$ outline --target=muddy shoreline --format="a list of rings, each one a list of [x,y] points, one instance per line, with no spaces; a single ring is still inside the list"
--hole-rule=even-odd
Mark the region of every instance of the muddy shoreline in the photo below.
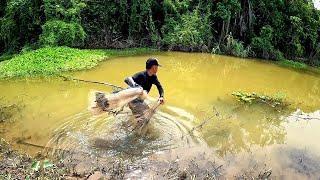
[[[79,152],[63,152],[55,157],[51,156],[50,160],[47,156],[40,153],[36,156],[32,157],[26,154],[15,151],[10,146],[5,140],[1,139],[0,143],[1,149],[0,155],[1,159],[0,177],[6,179],[10,178],[17,179],[34,179],[38,178],[43,179],[124,179],[141,179],[145,178],[164,179],[220,179],[220,178],[224,179],[223,173],[224,169],[223,164],[217,161],[208,154],[204,153],[192,155],[189,153],[182,154],[181,151],[175,150],[149,156],[140,160],[122,160],[121,158],[99,157],[95,157]],[[41,167],[36,172],[32,166],[35,161],[43,162],[46,159],[53,163],[52,167],[45,169]],[[264,174],[259,174],[258,177],[267,177],[271,175],[265,172]],[[242,177],[243,175],[238,176]]]
[[[229,156],[223,159],[213,156],[210,152],[206,152],[204,148],[174,149],[160,152],[138,160],[113,157],[96,156],[92,154],[88,154],[81,152],[69,152],[65,151],[58,153],[54,156],[43,153],[46,150],[34,157],[13,150],[5,140],[1,139],[0,144],[1,148],[0,157],[1,161],[0,172],[0,178],[27,179],[120,179],[218,179],[265,179],[290,178],[299,177],[299,179],[307,179],[319,177],[320,161],[320,157],[310,153],[306,150],[295,148],[289,148],[280,145],[275,149],[270,148],[270,151],[278,151],[278,157],[273,157],[263,153],[259,156],[252,156],[246,153],[241,153],[237,156]],[[48,159],[54,166],[45,169],[41,166],[36,172],[33,168],[33,163],[37,161],[43,162]],[[280,160],[279,167],[272,166],[270,161],[274,161],[276,159]],[[286,168],[281,168],[284,163]]]

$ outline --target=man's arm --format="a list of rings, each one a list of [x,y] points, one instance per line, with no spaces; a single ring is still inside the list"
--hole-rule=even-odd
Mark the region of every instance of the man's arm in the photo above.
[[[124,81],[125,83],[131,87],[137,87],[138,85],[133,79],[132,77],[127,77]]]
[[[161,84],[158,79],[157,76],[154,83],[156,85],[160,96],[161,97],[163,98],[164,96],[164,91]]]
[[[128,77],[123,81],[131,87],[141,87],[141,85],[139,83],[143,77],[143,76],[142,72],[139,72],[135,74],[132,76]]]
[[[157,76],[154,83],[156,85],[160,96],[158,100],[159,100],[160,104],[164,104],[164,91],[161,84],[158,79]]]

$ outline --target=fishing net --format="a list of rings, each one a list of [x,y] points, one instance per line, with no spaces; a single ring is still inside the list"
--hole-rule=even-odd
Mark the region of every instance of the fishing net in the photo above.
[[[140,88],[130,88],[119,91],[115,93],[108,94],[103,92],[96,91],[92,92],[90,96],[93,97],[91,101],[92,103],[90,108],[91,112],[95,115],[99,115],[107,112],[116,115],[122,112],[125,106],[128,105],[129,109],[130,109],[135,120],[130,126],[132,126],[132,130],[142,129],[144,127],[148,124],[153,115],[160,104],[158,101],[154,102],[149,101],[148,105],[145,100],[147,97],[147,93],[143,91],[142,93]]]
[[[100,92],[96,91],[92,92],[95,94],[91,94],[92,100],[93,98],[92,110],[97,111],[98,114],[104,112],[112,112],[118,110],[119,108],[121,109],[127,104],[133,100],[139,97],[145,99],[146,97],[146,92],[143,91],[142,88],[129,88],[120,91],[108,94],[104,92]]]
[[[156,110],[160,104],[159,102],[149,104],[148,106],[146,103],[146,102],[138,98],[129,103],[128,105],[132,112],[132,115],[135,117],[136,121],[136,122],[133,127],[133,130],[139,130],[141,131],[149,122]]]

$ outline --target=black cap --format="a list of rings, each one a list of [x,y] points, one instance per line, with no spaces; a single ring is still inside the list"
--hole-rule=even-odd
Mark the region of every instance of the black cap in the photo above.
[[[156,58],[149,58],[146,62],[146,69],[150,69],[153,65],[160,66],[161,66],[158,62]]]

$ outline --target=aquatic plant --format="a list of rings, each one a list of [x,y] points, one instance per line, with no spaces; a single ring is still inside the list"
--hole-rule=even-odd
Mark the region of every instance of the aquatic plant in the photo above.
[[[238,101],[248,104],[251,104],[257,102],[264,103],[272,107],[281,107],[289,105],[287,104],[289,103],[285,102],[285,94],[281,93],[275,94],[274,96],[264,95],[253,92],[252,93],[240,91],[236,91],[231,94],[238,99]]]
[[[16,56],[9,60],[0,62],[0,78],[24,77],[38,75],[53,75],[58,74],[62,72],[69,71],[74,71],[87,69],[97,66],[98,62],[111,57],[131,55],[135,55],[150,52],[154,52],[153,50],[146,48],[137,48],[121,50],[82,50],[73,48],[65,47],[45,47],[47,48],[42,48],[32,51],[20,54]]]

